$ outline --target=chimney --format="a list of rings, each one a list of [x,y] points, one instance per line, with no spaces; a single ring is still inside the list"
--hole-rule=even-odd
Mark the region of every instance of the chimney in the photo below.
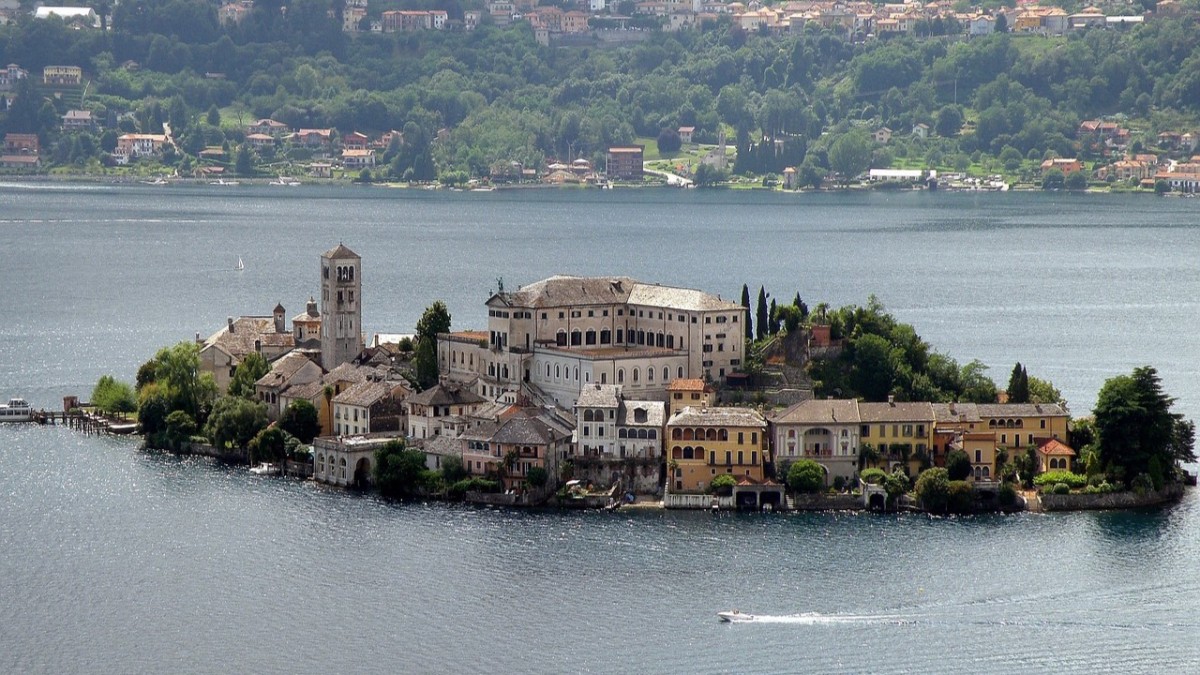
[[[200,332],[197,331],[195,335],[195,340],[197,343],[201,343],[201,336]]]
[[[233,333],[234,331],[234,319],[230,315],[227,319],[227,324],[228,332]]]
[[[894,408],[895,404],[894,395],[889,394],[888,397],[888,404]]]

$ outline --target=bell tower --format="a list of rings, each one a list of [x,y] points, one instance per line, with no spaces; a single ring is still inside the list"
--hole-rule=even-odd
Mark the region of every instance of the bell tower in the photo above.
[[[321,342],[322,366],[327,372],[351,360],[363,350],[361,318],[361,257],[340,243],[336,248],[321,255]]]

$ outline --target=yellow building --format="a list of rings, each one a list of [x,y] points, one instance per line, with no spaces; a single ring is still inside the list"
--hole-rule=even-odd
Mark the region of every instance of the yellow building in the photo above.
[[[880,458],[877,464],[889,472],[906,466],[909,475],[916,476],[920,471],[922,457],[929,458],[932,450],[935,421],[935,416],[932,404],[927,402],[900,402],[891,401],[884,403],[859,402],[860,431],[859,440],[863,446],[870,445],[878,452]]]
[[[991,480],[996,478],[1001,468],[995,460],[1002,450],[1009,461],[1030,448],[1038,448],[1050,440],[1065,442],[1068,436],[1069,414],[1061,404],[994,404],[951,403],[933,404],[939,438],[953,438],[940,447],[934,447],[938,465],[944,464],[945,453],[956,447],[961,448],[971,460],[973,467],[973,477],[977,480]]]
[[[748,477],[761,482],[764,478],[764,465],[768,460],[766,420],[756,410],[742,408],[717,408],[688,406],[674,412],[667,424],[668,465],[671,470],[670,488],[677,492],[702,492],[707,490],[713,479],[721,474],[732,474],[735,478]]]

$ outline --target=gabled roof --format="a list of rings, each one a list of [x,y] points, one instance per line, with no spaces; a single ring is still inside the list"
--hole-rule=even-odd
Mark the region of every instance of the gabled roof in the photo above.
[[[596,383],[583,387],[576,401],[575,408],[582,408],[605,407],[614,408],[620,406],[621,396],[621,386],[613,384],[600,384]]]
[[[508,444],[517,444],[544,445],[566,437],[562,434],[540,419],[529,415],[527,411],[522,411],[502,423],[490,440],[495,443]]]
[[[1069,413],[1059,404],[1038,404],[1030,403],[1022,404],[1011,403],[1007,404],[978,404],[978,413],[980,417],[985,418],[1032,417],[1068,417]]]
[[[636,283],[628,299],[629,304],[671,308],[686,311],[736,310],[745,311],[740,304],[723,300],[718,296],[699,290],[640,283]]]
[[[624,400],[618,411],[617,425],[622,426],[629,426],[663,428],[665,421],[666,403],[659,401],[633,400]],[[637,411],[645,412],[645,420],[637,421]]]
[[[402,385],[396,381],[389,381],[367,380],[353,385],[333,398],[334,403],[364,407],[368,407],[391,395],[396,388]]]
[[[974,403],[934,403],[933,407],[936,419],[940,423],[966,423],[981,422],[978,405]]]
[[[573,305],[585,305],[624,304],[628,299],[630,291],[636,282],[632,278],[622,277],[584,277],[559,275],[550,277],[526,286],[514,292],[498,293],[491,298],[509,306],[537,308]]]
[[[205,341],[204,348],[219,348],[234,357],[239,359],[256,350],[256,340],[262,347],[281,348],[290,348],[295,346],[294,336],[288,332],[276,332],[274,317],[261,317],[245,316],[234,319],[231,332],[229,325],[224,326]]]
[[[282,387],[288,385],[293,377],[302,369],[309,364],[316,365],[303,352],[293,351],[277,359],[272,363],[270,371],[257,381],[255,385],[270,387]]]

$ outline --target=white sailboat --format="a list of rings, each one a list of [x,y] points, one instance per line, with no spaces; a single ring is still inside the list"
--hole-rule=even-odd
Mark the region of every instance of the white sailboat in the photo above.
[[[245,267],[242,259],[239,255],[238,259],[237,264],[235,268],[235,271],[243,271]]]

